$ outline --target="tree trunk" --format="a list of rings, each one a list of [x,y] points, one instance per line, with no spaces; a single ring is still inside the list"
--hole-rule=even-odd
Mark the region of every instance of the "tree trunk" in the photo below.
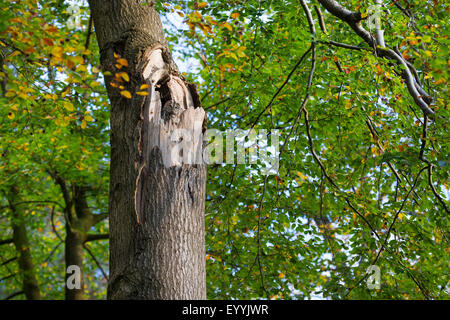
[[[196,154],[201,148],[201,143],[185,141],[185,149],[178,153],[180,140],[173,140],[174,129],[192,129],[196,132],[204,130],[205,114],[201,106],[195,87],[184,80],[173,61],[168,48],[158,14],[152,4],[145,5],[133,0],[89,0],[101,56],[103,71],[109,71],[113,75],[104,75],[111,104],[111,155],[109,212],[110,216],[110,280],[108,290],[108,299],[206,299],[206,289],[204,233],[204,219],[206,168],[202,162],[188,164],[183,160],[189,152]],[[123,81],[115,75],[126,71],[131,81]],[[131,99],[121,95],[120,90],[128,90],[132,95]],[[117,65],[118,57],[127,61],[122,69]],[[135,95],[138,90],[146,90],[147,96]],[[110,84],[119,80],[120,89]]]
[[[68,278],[71,276],[73,271],[66,273],[65,282],[66,280],[65,293],[65,300],[83,300],[84,283],[83,268],[83,251],[84,233],[79,231],[73,230],[69,227],[66,228],[65,251],[65,255],[66,271],[69,266],[75,266],[79,267],[80,273],[80,288],[68,288],[67,283]]]
[[[12,224],[13,234],[13,240],[18,256],[19,274],[22,279],[23,291],[28,300],[40,300],[40,292],[37,280],[35,275],[33,262],[31,254],[30,245],[25,225],[24,214],[21,205],[15,205],[20,202],[16,186],[11,188],[10,207],[13,214]]]
[[[88,233],[92,226],[104,219],[102,215],[94,215],[90,209],[87,202],[86,187],[80,186],[73,184],[69,188],[63,178],[57,173],[52,173],[56,183],[60,186],[63,196],[65,204],[64,212],[66,223],[65,254],[66,273],[65,274],[65,300],[83,300],[84,284],[83,268],[84,260],[84,242],[90,239]],[[79,287],[75,286],[72,287],[75,277],[79,277]],[[78,267],[77,271],[73,270],[73,266]],[[97,236],[97,240],[103,238],[103,236]],[[92,236],[90,240],[95,239]],[[69,288],[68,282],[71,284]]]

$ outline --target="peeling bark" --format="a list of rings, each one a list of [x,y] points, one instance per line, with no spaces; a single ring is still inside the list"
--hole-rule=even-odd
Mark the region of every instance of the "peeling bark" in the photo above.
[[[148,84],[148,95],[144,98],[136,95],[131,99],[126,99],[119,95],[118,91],[109,85],[111,78],[105,77],[111,105],[111,166],[109,211],[110,215],[110,280],[108,291],[108,299],[204,299],[206,294],[204,231],[204,216],[206,168],[198,156],[202,150],[202,140],[192,138],[192,133],[202,133],[206,118],[194,86],[183,79],[170,55],[157,12],[153,6],[145,6],[136,1],[115,0],[109,1],[89,0],[101,53],[101,60],[103,68],[114,73],[114,52],[129,61],[127,72],[130,76],[130,92],[134,92],[143,84]],[[191,135],[182,135],[183,130],[187,130]]]

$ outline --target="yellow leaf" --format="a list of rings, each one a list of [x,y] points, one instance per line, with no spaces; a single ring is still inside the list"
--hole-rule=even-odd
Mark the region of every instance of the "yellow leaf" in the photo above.
[[[148,92],[146,91],[139,91],[135,93],[141,96],[147,96],[148,94]]]
[[[100,69],[99,68],[94,66],[93,68],[92,66],[92,72],[95,73],[99,73],[100,71]]]
[[[115,59],[118,59],[120,56],[116,53],[114,52],[113,54]]]
[[[246,56],[244,52],[246,48],[245,46],[241,46],[243,47],[239,47],[239,49],[237,51],[238,56],[240,57],[244,57]]]
[[[347,109],[350,109],[352,107],[352,103],[351,100],[348,100],[345,105],[346,110]]]
[[[64,97],[68,95],[66,94],[69,94],[71,89],[70,88],[69,86],[66,90],[61,93],[61,97]]]
[[[12,120],[13,118],[14,120],[15,114],[11,112],[10,112],[8,115],[8,119]]]
[[[199,4],[198,2],[198,8],[200,9],[204,8],[208,6],[208,3],[204,2],[200,2]]]
[[[53,56],[57,57],[61,57],[64,51],[65,50],[61,47],[56,47],[58,46],[54,47],[53,48],[51,52]]]
[[[143,84],[140,86],[140,90],[143,90],[148,88],[151,86],[148,84]]]
[[[22,18],[18,17],[19,18],[12,18],[9,20],[11,24],[12,23],[23,23],[23,22]]]
[[[81,124],[81,128],[84,129],[86,129],[87,125],[87,123],[84,119]]]
[[[130,79],[129,78],[128,74],[126,72],[122,72],[121,74],[120,72],[120,76],[127,82],[129,82]]]
[[[16,95],[16,93],[14,91],[10,90],[5,93],[5,97],[12,97]]]
[[[77,72],[81,71],[86,72],[87,70],[86,66],[82,65],[78,65],[76,69]]]
[[[87,114],[84,118],[86,121],[90,122],[94,121],[93,120],[92,116],[88,115]]]
[[[51,26],[47,28],[46,31],[50,33],[57,33],[58,31],[57,27],[55,26]]]
[[[234,19],[238,18],[240,15],[240,13],[236,12],[234,13],[230,16]]]
[[[130,92],[126,90],[122,90],[121,92],[120,90],[120,94],[125,97],[129,99],[131,99],[131,94]]]
[[[19,92],[18,95],[19,98],[26,99],[28,98],[28,95],[27,94],[23,92]]]
[[[77,64],[84,64],[85,61],[84,61],[83,57],[79,56],[74,56],[73,58],[72,56],[72,61]]]
[[[117,63],[118,63],[123,66],[127,67],[128,65],[128,64],[127,60],[123,58],[119,58],[118,60],[117,58]]]
[[[43,43],[48,46],[52,46],[54,45],[52,40],[48,38],[44,38],[43,40],[42,38]]]
[[[301,172],[299,171],[298,170],[297,175],[304,180],[308,180],[308,177]]]
[[[29,47],[27,48],[26,48],[22,51],[26,54],[30,54],[35,52],[37,50],[33,47]]]
[[[277,276],[281,279],[285,277],[285,274],[283,273],[281,273]]]
[[[378,156],[379,155],[379,151],[378,151],[377,147],[372,147],[371,150],[374,155]]]
[[[200,12],[196,11],[195,12],[194,10],[193,15],[197,20],[201,20],[202,18],[202,14]]]
[[[232,27],[228,22],[226,22],[221,25],[226,28],[230,31],[232,31],[233,28]]]
[[[64,108],[69,111],[69,112],[74,110],[73,104],[72,103],[68,101],[64,101],[63,104]]]
[[[20,54],[20,51],[15,51],[9,55],[9,58],[11,58],[15,56]]]

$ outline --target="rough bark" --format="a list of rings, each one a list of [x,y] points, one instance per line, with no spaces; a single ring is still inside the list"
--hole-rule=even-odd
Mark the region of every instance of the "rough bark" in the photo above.
[[[28,300],[40,300],[40,291],[34,270],[34,266],[31,254],[30,245],[24,219],[24,214],[20,205],[14,205],[19,202],[18,199],[18,193],[17,188],[13,187],[12,186],[10,200],[10,208],[13,214],[12,224],[13,234],[13,240],[18,256],[19,273],[22,280],[23,292]]]
[[[204,212],[206,169],[204,163],[186,164],[183,160],[186,153],[178,153],[179,141],[174,141],[172,134],[178,128],[202,130],[205,118],[194,86],[186,82],[179,73],[169,51],[158,14],[153,5],[142,5],[140,1],[124,0],[89,0],[101,54],[102,67],[113,74],[119,72],[115,67],[115,54],[127,59],[128,67],[124,69],[130,75],[130,82],[124,84],[132,94],[143,84],[147,84],[148,96],[142,97],[134,94],[131,100],[121,96],[118,89],[110,86],[113,76],[106,76],[105,80],[111,104],[111,153],[109,213],[110,217],[110,280],[108,290],[108,299],[204,299],[206,294],[204,232]],[[197,143],[193,142],[187,146],[190,151],[202,149]]]

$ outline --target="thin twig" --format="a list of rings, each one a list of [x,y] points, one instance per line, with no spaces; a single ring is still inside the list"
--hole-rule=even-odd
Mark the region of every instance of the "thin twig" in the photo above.
[[[307,51],[303,54],[299,60],[295,65],[283,83],[278,89],[272,97],[270,101],[266,106],[258,115],[254,121],[251,127],[251,129],[253,129],[255,125],[256,125],[260,118],[272,104],[276,98],[285,86],[289,81],[291,77],[302,62],[303,60],[312,48],[312,46],[310,46]]]
[[[260,276],[261,286],[263,290],[266,294],[267,295],[267,299],[270,299],[270,295],[265,286],[264,281],[264,277],[262,265],[261,260],[261,213],[265,195],[266,187],[267,183],[268,175],[266,175],[264,181],[263,189],[259,204],[258,213],[257,237],[257,259],[259,270]]]
[[[86,244],[83,244],[83,248],[87,251],[94,261],[102,273],[104,277],[107,281],[109,280],[108,276],[104,270],[100,263],[91,251]]]
[[[375,265],[380,257],[382,252],[386,249],[386,245],[391,232],[396,221],[411,193],[414,189],[416,185],[421,174],[428,167],[423,167],[419,172],[413,184],[401,205],[401,206],[396,213],[389,227],[384,240],[376,256],[371,265]],[[366,279],[369,273],[367,271],[364,276],[352,287],[348,291],[345,296],[346,298],[351,292],[355,288]],[[428,296],[413,275],[408,272],[408,274],[412,277],[413,281],[417,284],[423,295],[428,299]],[[379,239],[381,238],[375,233]],[[409,270],[405,267],[407,271]]]
[[[19,295],[24,294],[24,291],[20,291],[13,293],[6,297],[4,300],[9,300]]]

